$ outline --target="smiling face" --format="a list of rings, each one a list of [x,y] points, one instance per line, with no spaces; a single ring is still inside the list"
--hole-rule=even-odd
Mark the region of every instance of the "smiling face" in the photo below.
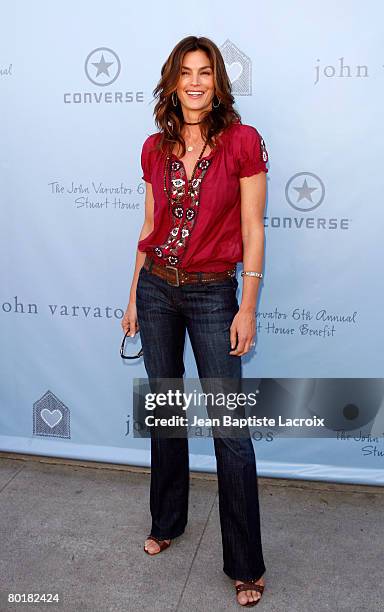
[[[191,113],[205,111],[209,112],[212,107],[212,99],[214,95],[214,83],[213,70],[209,58],[205,52],[199,49],[194,51],[187,52],[184,56],[177,88],[177,95],[181,103],[183,112]]]

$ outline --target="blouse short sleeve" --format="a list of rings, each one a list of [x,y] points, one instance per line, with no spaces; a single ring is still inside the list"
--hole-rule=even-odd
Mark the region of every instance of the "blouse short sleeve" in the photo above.
[[[141,156],[141,164],[143,173],[142,178],[145,182],[151,183],[151,157],[150,152],[152,148],[153,135],[149,135],[144,142],[142,147]]]
[[[257,130],[253,126],[247,125],[242,125],[240,142],[239,161],[239,178],[248,177],[261,172],[267,173],[268,171],[266,164],[268,160],[268,154],[264,140]]]

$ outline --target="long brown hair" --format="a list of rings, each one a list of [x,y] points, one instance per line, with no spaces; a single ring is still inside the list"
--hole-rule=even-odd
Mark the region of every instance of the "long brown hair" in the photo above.
[[[219,106],[206,113],[200,125],[201,133],[203,138],[212,149],[215,145],[215,137],[233,123],[242,122],[239,114],[233,107],[235,100],[231,92],[231,85],[220,50],[213,41],[205,37],[188,36],[184,38],[176,45],[163,65],[161,71],[161,77],[153,93],[154,97],[158,99],[154,109],[155,122],[162,135],[156,147],[165,153],[171,143],[180,143],[182,150],[181,158],[186,154],[186,145],[181,133],[181,129],[184,123],[181,105],[173,106],[172,99],[172,94],[176,89],[181,72],[181,68],[184,56],[188,51],[203,50],[208,56],[213,69],[214,87],[215,94],[220,101]]]

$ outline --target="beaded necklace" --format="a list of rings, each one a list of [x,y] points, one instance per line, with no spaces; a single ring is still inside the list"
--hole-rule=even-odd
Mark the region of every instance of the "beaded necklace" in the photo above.
[[[167,154],[166,160],[164,165],[163,188],[164,192],[167,194],[168,206],[168,212],[170,215],[171,205],[171,195],[168,191],[166,183],[166,178],[167,178],[169,162],[171,155]],[[192,175],[190,180],[187,180],[188,184],[188,195],[192,196],[191,195],[191,191],[190,186],[193,182],[196,171],[198,164],[202,157],[207,145],[207,142],[205,142],[193,169]],[[186,170],[185,172],[186,179],[187,179]]]

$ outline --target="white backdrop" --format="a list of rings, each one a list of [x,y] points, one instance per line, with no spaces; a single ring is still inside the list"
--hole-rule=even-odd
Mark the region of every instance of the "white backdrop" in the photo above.
[[[220,1],[183,3],[97,1],[51,3],[18,1],[3,6],[0,24],[0,122],[1,263],[1,391],[0,446],[2,450],[143,465],[149,465],[149,441],[125,435],[132,408],[132,378],[146,376],[143,361],[124,363],[118,354],[122,333],[120,322],[128,300],[137,242],[144,215],[144,186],[141,180],[140,151],[145,137],[154,131],[152,91],[160,77],[160,68],[176,42],[190,34],[210,36],[222,50],[243,122],[255,126],[264,137],[269,155],[265,278],[259,303],[256,353],[243,358],[244,377],[380,378],[383,374],[382,275],[382,156],[383,129],[380,121],[384,78],[382,39],[383,5],[377,1],[368,6],[354,0],[316,3],[274,0],[268,3],[241,0],[234,5]],[[383,437],[361,440],[358,434],[348,439],[263,439],[255,443],[259,475],[383,484]],[[216,470],[212,440],[190,440],[191,469]],[[198,377],[188,339],[185,357],[187,377]]]

